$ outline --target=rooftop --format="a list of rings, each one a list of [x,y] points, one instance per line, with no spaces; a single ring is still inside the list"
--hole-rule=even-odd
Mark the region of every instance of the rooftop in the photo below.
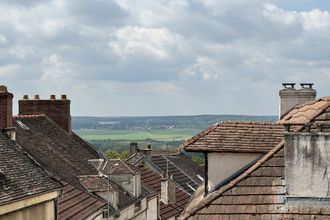
[[[187,151],[208,152],[242,152],[265,153],[267,152],[282,139],[282,135],[284,130],[283,126],[270,123],[259,123],[253,122],[249,123],[245,122],[226,122],[214,125],[201,132],[185,142],[182,146],[183,149]]]
[[[167,205],[162,202],[160,202],[160,215],[162,219],[167,219],[170,217],[175,216],[179,216],[189,201],[190,197],[187,193],[177,187],[176,188],[176,202],[173,204],[169,204]],[[144,166],[140,165],[139,164],[138,168],[141,175],[141,179],[142,183],[159,193],[161,192],[161,182],[162,176],[159,174]]]
[[[153,156],[149,158],[157,167],[159,169],[164,173],[168,172],[169,175],[173,175],[173,178],[180,188],[192,195],[198,187],[202,182],[202,181],[197,175],[204,177],[204,173],[202,169],[201,169],[182,153],[174,155],[169,155]]]
[[[0,203],[3,204],[23,199],[27,197],[61,189],[61,184],[48,176],[45,170],[44,170],[24,151],[16,143],[11,140],[4,134],[0,131],[0,189]]]
[[[88,217],[93,213],[100,211],[108,204],[103,200],[89,193],[87,193],[67,183],[63,182],[64,187],[63,190],[63,196],[59,200],[59,209],[58,216],[59,214],[59,219],[64,220],[68,219],[73,220],[77,220],[84,219]],[[115,210],[110,206],[110,213],[114,214]]]
[[[82,175],[90,175],[97,174],[96,170],[88,161],[88,159],[96,159],[100,158],[99,153],[92,147],[73,133],[69,133],[65,131],[54,122],[45,116],[40,115],[32,117],[19,116],[14,119],[14,124],[17,128],[17,135],[16,140],[22,147],[26,151],[37,160],[40,165],[56,178],[61,181],[65,181],[70,184],[81,189],[84,189],[76,177]]]

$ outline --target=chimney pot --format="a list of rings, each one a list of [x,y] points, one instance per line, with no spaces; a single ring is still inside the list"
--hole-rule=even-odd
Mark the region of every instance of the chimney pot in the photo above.
[[[56,100],[56,96],[54,95],[50,95],[50,99],[52,100]]]
[[[64,100],[68,99],[67,98],[67,97],[64,93],[62,96],[61,94],[61,99]]]
[[[314,84],[312,83],[300,83],[301,87],[304,88],[311,88],[311,90]]]
[[[281,84],[285,87],[283,88],[287,88],[290,89],[290,88],[294,89],[294,86],[297,84],[295,83],[283,83]]]
[[[34,99],[37,100],[41,99],[40,98],[40,96],[38,95],[34,95]]]
[[[3,93],[7,93],[8,91],[6,86],[2,85],[0,85],[0,92]]]
[[[29,99],[28,95],[23,95],[23,100],[28,100]]]

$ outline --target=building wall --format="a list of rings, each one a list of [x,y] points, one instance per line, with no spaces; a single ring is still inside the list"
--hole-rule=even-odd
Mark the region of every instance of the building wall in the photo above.
[[[330,198],[330,133],[324,133],[320,132],[312,133],[298,132],[300,133],[285,133],[285,174],[287,193],[289,197],[299,197],[306,198],[310,197],[321,198]]]
[[[149,199],[148,202],[147,219],[148,220],[157,220],[158,216],[158,197],[156,196],[154,197]]]
[[[214,189],[214,187],[240,169],[257,158],[257,157],[261,155],[257,153],[219,153],[216,152],[212,153],[208,153],[208,190],[210,190]]]
[[[0,220],[55,220],[55,204],[54,200],[50,201],[49,201],[41,203],[31,206],[3,215],[0,216]]]
[[[133,219],[136,220],[147,220],[147,210],[148,206],[147,202],[147,198],[146,198],[142,200],[141,203],[140,209],[136,209],[135,204],[129,206],[120,212],[120,216],[114,219],[123,220]]]

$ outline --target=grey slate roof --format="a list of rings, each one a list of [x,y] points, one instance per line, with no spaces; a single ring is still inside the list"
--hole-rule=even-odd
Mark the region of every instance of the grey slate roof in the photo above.
[[[97,174],[96,170],[88,161],[88,159],[96,159],[100,158],[98,152],[72,132],[70,134],[64,130],[54,122],[45,116],[32,116],[26,117],[15,117],[14,124],[17,128],[17,141],[22,147],[26,151],[36,159],[41,165],[45,169],[58,179],[66,182],[74,186],[84,190],[84,189],[77,178],[80,175],[90,175]]]
[[[173,177],[177,184],[185,191],[190,194],[193,194],[194,192],[203,181],[196,176],[199,175],[204,177],[204,172],[200,169],[188,158],[182,153],[174,155],[168,155],[152,156],[150,159],[154,164],[164,172],[168,171],[169,175],[173,175]]]
[[[0,204],[10,203],[16,200],[20,200],[26,197],[57,190],[61,187],[61,184],[48,176],[46,172],[33,161],[16,143],[11,140],[4,134],[0,131],[0,169],[1,173],[0,178]]]

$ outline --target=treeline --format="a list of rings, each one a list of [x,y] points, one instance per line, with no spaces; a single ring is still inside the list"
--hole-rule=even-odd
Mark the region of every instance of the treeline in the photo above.
[[[89,117],[77,116],[73,117],[73,129],[77,130],[84,129],[98,129],[121,130],[131,130],[160,129],[181,128],[185,128],[204,129],[215,123],[229,121],[252,121],[273,122],[277,120],[277,116],[257,116],[235,115],[200,115],[196,116],[161,116],[139,117]]]
[[[114,140],[109,139],[105,140],[90,140],[89,142],[99,150],[104,152],[107,151],[116,151],[117,153],[121,153],[125,151],[129,150],[130,141],[128,140]],[[146,140],[133,141],[138,143],[139,148],[144,148],[150,144],[153,148],[160,149],[175,149],[183,143],[183,141],[159,141],[151,139],[144,139]]]

